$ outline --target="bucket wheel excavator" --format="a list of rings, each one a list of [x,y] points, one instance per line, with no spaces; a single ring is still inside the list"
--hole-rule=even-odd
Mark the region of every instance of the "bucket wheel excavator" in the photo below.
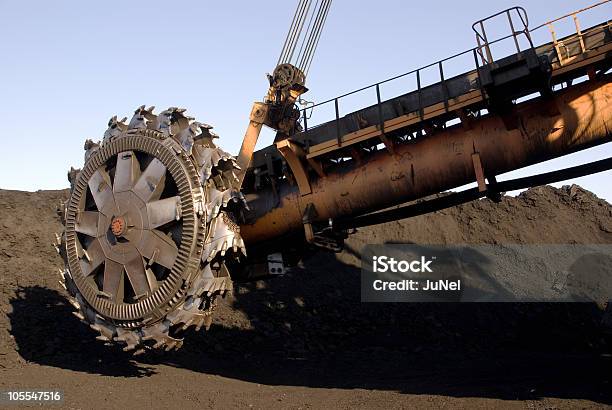
[[[124,343],[124,350],[139,352],[150,349],[178,349],[182,344],[181,333],[190,327],[197,329],[210,327],[217,298],[233,288],[226,262],[239,263],[246,255],[245,244],[241,237],[237,218],[248,206],[239,188],[251,159],[244,156],[237,159],[215,145],[217,137],[210,126],[187,116],[185,109],[172,107],[155,115],[153,107],[142,106],[137,108],[130,120],[112,117],[101,142],[85,141],[85,162],[82,169],[71,169],[68,174],[71,187],[70,199],[59,207],[65,231],[57,237],[57,248],[67,265],[61,272],[61,282],[67,291],[77,317],[99,333],[99,341]],[[305,92],[305,70],[310,63],[332,0],[319,1],[301,0],[276,68],[269,77],[270,87],[265,102],[255,105],[253,115],[263,118],[260,124],[251,122],[247,134],[259,133],[264,123],[289,135],[296,131],[299,110],[294,107],[299,96]],[[301,69],[289,62],[299,59]],[[308,29],[303,31],[308,18]]]
[[[583,31],[576,22],[577,33],[561,39],[554,34],[554,21],[547,24],[554,41],[540,46],[533,45],[523,8],[505,10],[513,31],[504,39],[515,40],[518,53],[495,60],[485,30],[490,17],[474,25],[478,46],[468,52],[474,54],[475,69],[448,79],[443,68],[451,59],[439,61],[440,82],[423,87],[418,69],[404,75],[415,75],[418,89],[384,102],[380,96],[381,82],[372,86],[378,97],[369,107],[340,116],[339,97],[326,102],[335,105],[336,118],[313,127],[308,120],[317,106],[299,106],[309,70],[332,0],[300,0],[275,70],[269,77],[269,90],[263,102],[255,102],[239,156],[235,157],[219,148],[212,127],[189,117],[184,109],[172,107],[156,114],[153,107],[138,107],[130,120],[112,117],[100,142],[86,141],[84,166],[70,171],[71,198],[59,208],[65,229],[55,243],[66,264],[60,275],[77,317],[99,333],[98,340],[122,343],[125,350],[178,349],[186,328],[209,328],[217,299],[232,289],[232,281],[280,273],[307,247],[339,251],[350,229],[432,211],[485,196],[495,198],[501,192],[606,170],[612,167],[610,159],[520,180],[498,182],[495,175],[609,141],[612,128],[612,90],[609,71],[612,58],[612,25],[608,21]],[[472,182],[477,182],[477,188],[400,208],[384,209]],[[255,152],[255,146],[263,125],[278,131],[273,145]],[[540,97],[517,104],[517,99],[540,91]],[[518,37],[527,38],[528,47],[520,50]],[[587,75],[589,80],[574,85],[573,80]]]

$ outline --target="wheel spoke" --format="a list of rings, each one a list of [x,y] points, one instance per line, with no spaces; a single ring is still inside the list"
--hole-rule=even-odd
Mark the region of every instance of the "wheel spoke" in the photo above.
[[[93,211],[81,211],[78,216],[78,221],[75,226],[75,230],[80,233],[93,237],[98,237],[98,228],[99,212]]]
[[[123,192],[131,189],[140,176],[140,168],[139,163],[133,151],[127,151],[118,154],[114,180],[113,185],[113,192]]]
[[[106,259],[105,262],[103,285],[103,292],[109,295],[112,300],[119,302],[123,301],[123,286],[124,268],[122,264],[116,262],[110,259]]]
[[[159,199],[164,187],[166,168],[159,159],[154,158],[139,178],[133,189],[134,193],[140,197],[145,202],[150,202],[148,201]]]
[[[150,293],[150,289],[144,265],[144,261],[141,255],[134,249],[134,255],[124,266],[126,272],[135,294],[136,299],[137,299]]]
[[[109,175],[104,169],[99,169],[94,172],[88,183],[91,192],[97,207],[100,212],[107,216],[112,216],[116,208]]]
[[[149,228],[153,229],[173,221],[180,219],[180,196],[175,196],[173,197],[147,203],[147,212],[149,220]]]
[[[160,231],[156,230],[144,231],[140,244],[137,246],[139,251],[144,257],[169,269],[171,269],[175,261],[178,254],[178,249],[175,243],[166,235]]]
[[[154,272],[149,268],[147,268],[146,271],[147,280],[150,288],[152,292],[155,292],[159,288],[159,284],[156,277],[155,276]]]
[[[100,266],[105,259],[105,255],[98,239],[94,239],[90,244],[85,250],[84,255],[80,262],[81,268],[84,275],[88,276]]]

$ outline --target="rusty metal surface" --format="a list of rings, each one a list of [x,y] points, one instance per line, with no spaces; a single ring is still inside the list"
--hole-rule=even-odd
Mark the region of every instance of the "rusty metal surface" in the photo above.
[[[257,102],[253,105],[250,116],[250,120],[237,158],[237,164],[240,169],[237,172],[238,181],[235,187],[240,188],[250,164],[253,153],[263,126],[268,116],[269,106],[267,103],[261,103]]]
[[[277,140],[281,140],[299,131],[299,110],[294,107],[298,98],[307,91],[305,84],[305,76],[302,71],[290,64],[285,63],[277,66],[272,76],[269,77],[270,86],[264,102],[255,102],[252,108],[248,126],[238,156],[237,163],[240,169],[237,174],[236,189],[241,187],[252,158],[263,124],[277,131]]]
[[[520,128],[508,131],[501,116],[492,115],[474,121],[469,130],[459,127],[451,128],[410,144],[398,145],[394,157],[383,151],[375,154],[363,165],[353,164],[312,182],[312,194],[301,196],[296,186],[285,183],[278,187],[280,202],[278,207],[272,207],[275,202],[270,191],[258,192],[247,196],[251,210],[250,222],[242,226],[242,234],[247,244],[272,238],[303,229],[302,216],[307,205],[311,203],[315,206],[319,220],[369,212],[460,186],[476,180],[472,158],[473,153],[478,152],[485,173],[499,174],[540,162],[609,141],[612,127],[612,86],[608,77],[603,80],[583,83],[558,93],[552,98],[559,112],[553,115],[543,112],[540,100],[520,104],[513,110]]]

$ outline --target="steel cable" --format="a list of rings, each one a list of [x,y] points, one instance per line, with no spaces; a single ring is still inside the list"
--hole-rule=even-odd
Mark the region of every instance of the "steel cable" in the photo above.
[[[286,37],[284,45],[278,60],[277,65],[285,61],[289,53],[289,50],[296,34],[300,19],[303,13],[304,9],[306,5],[309,0],[300,0],[295,13],[293,19]]]
[[[327,4],[319,29],[317,33],[316,38],[314,45],[310,54],[306,60],[305,64],[302,68],[304,75],[307,75],[311,64],[313,60],[314,54],[318,46],[322,31],[326,21],[331,4],[332,0],[328,0]]]
[[[296,58],[296,61],[300,61],[302,57],[307,38],[307,34],[311,31],[313,20],[317,9],[318,11],[319,7],[320,0],[316,0],[315,7],[313,12],[310,17],[308,25],[306,30],[306,34],[303,37],[301,44],[300,49]]]
[[[308,39],[306,43],[306,47],[300,59],[297,63],[297,67],[301,69],[306,75],[307,68],[309,67],[315,52],[328,12],[331,5],[331,0],[323,0],[315,18],[315,22],[309,34],[308,32]]]
[[[300,60],[296,62],[296,66],[301,69],[302,66],[305,61],[306,56],[309,54],[313,44],[313,36],[316,32],[321,21],[321,16],[324,9],[323,3],[320,8],[314,12],[316,13],[314,24],[310,32],[305,34],[305,38],[307,37],[306,43],[306,47]],[[327,0],[323,0],[324,2]]]
[[[280,56],[278,60],[277,65],[287,62],[289,62],[294,51],[302,29],[305,20],[308,14],[310,8],[311,0],[300,0],[286,39]]]

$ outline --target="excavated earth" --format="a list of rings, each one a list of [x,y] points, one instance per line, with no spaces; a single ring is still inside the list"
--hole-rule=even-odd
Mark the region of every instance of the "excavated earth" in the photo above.
[[[57,201],[68,196],[68,191],[17,192],[0,190],[0,389],[62,389],[65,394],[64,408],[192,408],[196,407],[285,408],[437,408],[441,407],[488,408],[495,406],[525,408],[607,407],[612,404],[612,364],[608,336],[600,330],[601,310],[594,304],[368,304],[360,302],[359,255],[364,244],[393,242],[427,244],[506,243],[612,243],[612,205],[577,186],[560,188],[544,187],[532,189],[516,197],[506,197],[498,204],[483,200],[432,214],[361,230],[349,239],[344,254],[315,254],[285,276],[240,286],[222,302],[212,328],[207,332],[188,334],[184,348],[177,352],[134,357],[94,340],[95,333],[78,321],[64,298],[56,273],[62,264],[51,244],[55,232],[62,230],[55,210]]]

